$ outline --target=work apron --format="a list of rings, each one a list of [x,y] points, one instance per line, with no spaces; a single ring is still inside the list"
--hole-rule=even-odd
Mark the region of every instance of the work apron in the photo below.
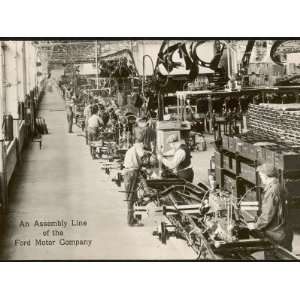
[[[126,194],[127,208],[128,206],[127,221],[129,226],[134,224],[135,220],[134,215],[134,204],[136,200],[137,195],[136,194],[136,190],[138,179],[141,164],[141,160],[136,151],[135,149],[135,153],[137,161],[139,165],[137,169],[131,168],[133,169],[125,169],[124,172],[124,185]]]
[[[132,225],[134,222],[134,214],[133,216],[134,208],[134,203],[136,199],[136,187],[138,176],[139,170],[126,170],[124,173],[124,185],[126,194],[127,208],[128,208],[127,221],[128,225]]]

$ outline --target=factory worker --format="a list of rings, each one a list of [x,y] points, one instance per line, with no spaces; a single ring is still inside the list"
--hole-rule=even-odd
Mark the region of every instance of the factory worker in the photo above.
[[[72,98],[71,97],[67,97],[66,102],[66,110],[68,126],[68,133],[72,133],[73,132],[72,130],[74,114],[74,103]]]
[[[160,161],[175,174],[180,178],[192,182],[194,177],[194,172],[192,168],[191,161],[191,156],[190,151],[184,140],[179,139],[178,134],[175,134],[168,137],[167,142],[172,149],[174,153],[174,157],[171,159],[167,159],[163,158],[159,153],[158,158],[159,162]]]
[[[94,104],[94,102],[92,98],[91,97],[88,101],[88,105],[84,108],[84,112],[83,113],[85,121],[84,124],[86,140],[86,144],[88,144],[88,134],[87,130],[88,126],[88,121],[92,114],[92,108]]]
[[[87,122],[90,117],[92,114],[93,100],[91,99],[89,99],[88,105],[84,108],[84,112],[83,112],[85,119],[85,126],[87,129]]]
[[[141,128],[145,128],[147,125],[147,119],[144,117],[140,117],[142,118],[138,118],[136,121],[138,127]]]
[[[258,167],[257,170],[259,174],[263,188],[261,213],[255,223],[249,223],[247,227],[251,230],[260,230],[269,238],[274,242],[282,246],[288,250],[292,251],[292,244],[293,234],[288,225],[287,212],[287,193],[282,188],[278,179],[278,172],[274,166],[266,163]]]
[[[73,133],[72,129],[73,123],[73,119],[74,115],[72,106],[68,105],[66,107],[67,120],[68,124],[68,133]]]
[[[128,149],[125,156],[124,163],[124,181],[125,189],[127,197],[128,211],[128,216],[127,220],[129,226],[133,226],[138,225],[138,221],[134,218],[133,214],[134,198],[135,200],[134,192],[136,188],[135,183],[136,183],[138,174],[142,164],[142,158],[145,154],[143,142],[144,140],[144,130],[136,127],[135,134],[135,142],[132,147]]]
[[[187,106],[186,111],[186,121],[193,122],[194,120],[194,116],[193,111],[191,106]]]
[[[97,139],[97,135],[101,126],[103,126],[103,121],[98,115],[98,106],[96,105],[95,104],[92,108],[92,114],[87,123],[87,129],[88,137],[89,141],[94,141]]]

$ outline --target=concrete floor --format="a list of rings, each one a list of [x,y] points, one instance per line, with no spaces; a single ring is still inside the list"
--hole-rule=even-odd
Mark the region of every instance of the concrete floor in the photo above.
[[[63,260],[96,259],[153,260],[194,259],[195,255],[184,241],[170,238],[167,245],[162,245],[158,239],[152,236],[155,221],[160,221],[152,217],[145,221],[145,226],[131,228],[126,225],[126,204],[123,200],[124,194],[101,169],[98,161],[93,161],[79,129],[75,125],[73,134],[68,134],[63,100],[57,91],[46,94],[41,104],[40,115],[46,119],[50,134],[43,136],[43,147],[40,151],[37,143],[33,143],[25,150],[21,167],[16,170],[13,181],[10,186],[8,214],[1,226],[0,255],[0,260]],[[51,222],[63,220],[69,223],[65,229],[58,227],[42,227],[34,226],[35,220]],[[68,246],[59,244],[60,239],[71,240],[92,240],[91,245]],[[34,241],[39,240],[55,240],[54,245],[36,245]],[[87,221],[87,226],[70,226],[71,220]],[[52,236],[52,229],[62,231],[62,236]],[[30,245],[20,246],[21,241],[30,241]],[[29,227],[21,226],[29,222]],[[50,236],[46,234],[50,228]]]

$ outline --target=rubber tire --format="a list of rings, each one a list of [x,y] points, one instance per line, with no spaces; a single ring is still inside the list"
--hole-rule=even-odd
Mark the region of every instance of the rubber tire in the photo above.
[[[48,134],[48,131],[47,126],[45,120],[46,119],[42,119],[43,125],[43,130],[44,134]]]
[[[165,222],[161,222],[161,242],[164,244],[168,243],[167,242],[167,231],[166,224]]]
[[[36,118],[36,124],[37,128],[36,128],[39,134],[43,134],[42,128],[41,127],[40,118]]]

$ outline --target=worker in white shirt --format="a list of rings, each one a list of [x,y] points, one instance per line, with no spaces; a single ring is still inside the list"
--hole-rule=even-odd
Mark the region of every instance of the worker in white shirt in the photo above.
[[[261,207],[261,211],[255,223],[248,223],[248,228],[251,230],[258,230],[275,243],[285,248],[290,251],[292,251],[293,232],[288,221],[288,208],[287,201],[288,195],[286,191],[279,182],[278,175],[278,171],[273,164],[265,163],[257,168],[257,171],[260,177],[263,187]],[[273,260],[274,256],[271,251],[265,251],[265,260]]]
[[[135,142],[133,145],[126,153],[124,161],[124,182],[127,198],[126,200],[128,204],[128,216],[127,220],[129,226],[134,226],[139,225],[137,220],[133,217],[133,209],[135,198],[135,191],[139,173],[142,163],[142,158],[145,154],[143,142],[144,140],[144,130],[139,128],[135,131]]]
[[[75,117],[77,112],[76,111],[76,107],[77,99],[75,93],[73,93],[71,97],[72,105],[74,116]]]
[[[93,100],[91,99],[89,99],[88,104],[84,109],[84,112],[83,113],[85,121],[84,122],[85,134],[86,140],[86,144],[88,144],[88,134],[87,130],[88,126],[88,120],[91,116],[92,114]]]
[[[102,125],[103,127],[103,121],[98,115],[98,106],[96,105],[95,104],[92,108],[92,114],[90,118],[88,119],[87,126],[88,140],[91,141],[95,141],[97,138],[98,133],[101,127]]]
[[[68,95],[66,99],[66,110],[67,116],[68,128],[68,132],[71,133],[72,133],[73,120],[74,116],[74,102],[70,95]]]
[[[175,134],[168,137],[167,142],[170,146],[174,155],[172,159],[168,159],[164,158],[162,154],[158,154],[158,160],[175,174],[178,178],[183,179],[187,181],[192,182],[194,177],[194,172],[192,168],[191,161],[191,156],[190,151],[184,140],[181,140],[177,134]]]
[[[87,106],[84,108],[84,112],[83,112],[85,119],[85,126],[87,129],[87,124],[88,120],[92,114],[93,101],[94,100],[90,99]]]
[[[67,100],[71,98],[71,88],[70,87],[66,87],[65,92],[65,100]]]

